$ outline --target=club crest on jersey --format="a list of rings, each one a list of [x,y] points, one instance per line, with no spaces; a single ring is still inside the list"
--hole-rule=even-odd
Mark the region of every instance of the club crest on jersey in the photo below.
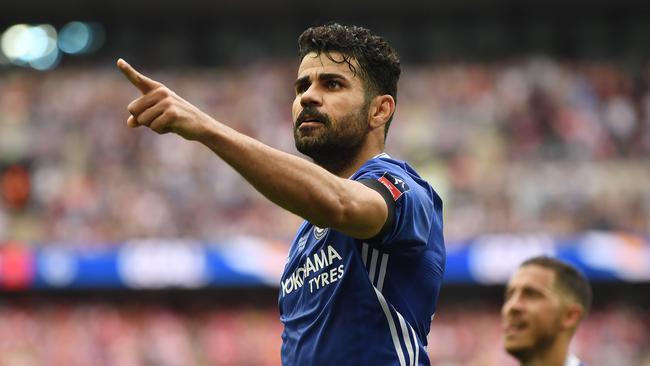
[[[389,173],[385,172],[382,177],[377,180],[384,185],[390,192],[394,200],[397,201],[402,194],[409,190],[408,184],[401,179],[393,176]]]
[[[322,239],[327,233],[328,232],[328,228],[321,228],[316,226],[315,225],[313,230],[315,239],[318,240]]]

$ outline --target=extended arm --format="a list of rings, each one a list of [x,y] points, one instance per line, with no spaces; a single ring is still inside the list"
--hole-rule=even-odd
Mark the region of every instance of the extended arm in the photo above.
[[[319,166],[292,155],[270,147],[213,119],[160,83],[144,76],[120,59],[117,64],[126,77],[144,94],[128,106],[131,115],[127,121],[129,127],[146,126],[159,133],[173,132],[187,139],[201,142],[231,166],[257,190],[273,202],[320,227],[329,227],[360,239],[371,238],[379,232],[386,221],[388,210],[386,202],[378,192],[358,182],[338,177]]]

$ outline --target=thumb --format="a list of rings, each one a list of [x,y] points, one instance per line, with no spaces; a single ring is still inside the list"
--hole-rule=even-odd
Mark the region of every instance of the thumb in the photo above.
[[[136,70],[124,60],[120,58],[117,62],[117,66],[130,82],[144,94],[161,86],[162,84],[156,81],[145,76]]]

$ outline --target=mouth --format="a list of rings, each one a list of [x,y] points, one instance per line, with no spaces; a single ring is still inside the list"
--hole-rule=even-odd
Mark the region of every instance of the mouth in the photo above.
[[[321,120],[315,117],[306,117],[298,121],[297,126],[298,129],[305,129],[314,128],[324,124]]]
[[[322,122],[314,121],[306,121],[301,123],[300,122],[299,129],[301,129],[314,128],[318,126],[323,124]]]
[[[507,336],[516,335],[525,331],[528,327],[528,323],[524,321],[513,321],[506,323],[503,327],[504,334]]]

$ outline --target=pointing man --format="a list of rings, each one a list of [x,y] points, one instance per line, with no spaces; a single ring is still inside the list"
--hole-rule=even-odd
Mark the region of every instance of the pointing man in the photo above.
[[[396,53],[385,40],[360,27],[329,24],[307,29],[299,38],[300,65],[294,85],[295,97],[292,107],[294,139],[298,150],[313,159],[313,163],[275,149],[236,131],[207,115],[163,85],[139,73],[121,59],[116,65],[143,95],[127,106],[131,115],[126,122],[129,127],[145,126],[159,133],[172,132],[205,145],[231,166],[256,189],[274,203],[304,218],[291,247],[282,278],[279,305],[281,320],[284,324],[282,356],[283,365],[429,365],[426,349],[430,322],[435,310],[445,265],[445,252],[442,231],[442,202],[432,187],[405,162],[393,158],[384,152],[385,141],[395,110],[400,64]],[[265,119],[264,113],[251,105],[251,117]]]

